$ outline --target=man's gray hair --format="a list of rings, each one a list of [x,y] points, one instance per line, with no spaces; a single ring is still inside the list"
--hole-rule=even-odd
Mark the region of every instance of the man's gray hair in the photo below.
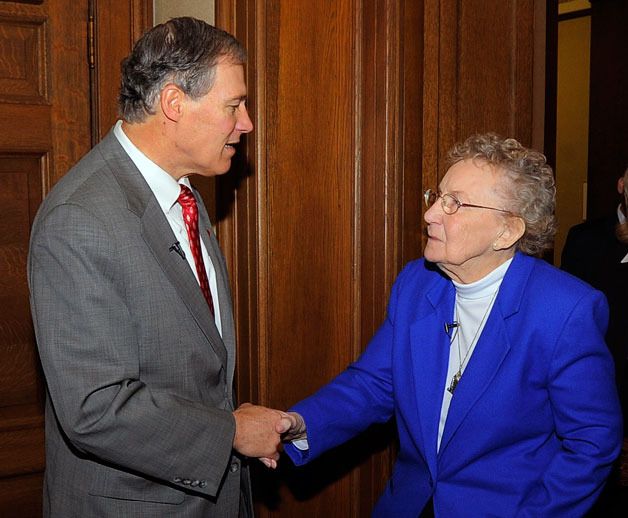
[[[181,17],[172,19],[151,29],[138,40],[131,53],[121,64],[122,77],[119,98],[119,112],[123,119],[129,122],[143,122],[147,116],[155,113],[155,104],[164,86],[169,83],[175,84],[187,95],[195,99],[204,95],[211,89],[215,76],[215,66],[224,59],[235,64],[243,64],[246,60],[246,52],[242,45],[231,35],[200,20],[189,17]]]

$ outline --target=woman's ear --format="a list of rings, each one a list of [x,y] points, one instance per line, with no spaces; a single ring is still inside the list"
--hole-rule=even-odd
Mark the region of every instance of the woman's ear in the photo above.
[[[177,122],[180,118],[183,111],[183,106],[185,98],[185,93],[177,86],[169,82],[161,91],[159,100],[160,102],[160,108],[165,117],[173,122]]]
[[[525,222],[522,217],[514,216],[509,216],[505,218],[503,230],[495,240],[493,244],[493,249],[495,251],[508,249],[515,245],[523,235],[525,232]]]

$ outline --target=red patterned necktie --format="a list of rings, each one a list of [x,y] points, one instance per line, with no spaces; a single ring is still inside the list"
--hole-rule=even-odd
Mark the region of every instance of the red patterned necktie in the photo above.
[[[214,308],[207,275],[202,255],[198,225],[198,207],[194,196],[191,190],[185,185],[181,184],[181,190],[178,201],[182,208],[183,218],[187,232],[190,246],[197,272],[201,290],[207,302],[212,315],[214,315]]]

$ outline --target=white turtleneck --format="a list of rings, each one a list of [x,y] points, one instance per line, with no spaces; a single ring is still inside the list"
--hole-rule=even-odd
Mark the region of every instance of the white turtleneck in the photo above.
[[[488,319],[502,281],[512,261],[512,258],[499,266],[480,280],[467,284],[463,284],[452,281],[456,290],[454,313],[452,320],[456,320],[460,324],[453,332],[450,350],[448,368],[441,410],[438,434],[437,449],[439,449],[450,405],[453,395],[447,390],[450,385],[452,379],[459,369],[463,373],[472,356],[477,342]]]

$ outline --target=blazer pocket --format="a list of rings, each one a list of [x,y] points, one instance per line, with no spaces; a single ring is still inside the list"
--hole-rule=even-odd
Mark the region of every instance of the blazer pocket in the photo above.
[[[106,473],[101,472],[94,480],[89,491],[89,495],[103,497],[134,501],[138,501],[169,504],[181,504],[185,498],[185,493],[172,487],[130,474],[111,469]]]

